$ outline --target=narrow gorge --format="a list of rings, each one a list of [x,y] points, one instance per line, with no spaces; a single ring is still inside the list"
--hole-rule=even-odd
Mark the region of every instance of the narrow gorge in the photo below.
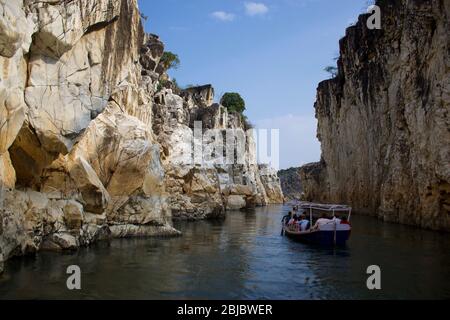
[[[318,135],[322,148],[322,161],[301,167],[300,173],[305,199],[333,203],[347,203],[353,206],[356,213],[374,215],[386,221],[395,222],[437,230],[450,231],[450,35],[450,2],[444,0],[422,1],[392,1],[380,0],[375,3],[380,7],[382,15],[381,30],[369,30],[366,25],[369,14],[361,15],[355,25],[348,28],[345,37],[341,39],[337,77],[319,84],[315,108],[318,121]]]
[[[172,225],[172,218],[192,220],[223,217],[227,209],[234,210],[284,202],[277,173],[267,166],[257,164],[253,138],[242,116],[214,102],[214,89],[209,85],[180,90],[167,74],[167,67],[160,61],[165,47],[158,37],[144,32],[136,0],[22,1],[8,1],[0,0],[0,272],[4,261],[13,256],[34,253],[41,250],[71,250],[105,239],[134,236],[174,236],[180,234]],[[193,136],[196,121],[201,121],[203,130],[216,129],[224,134],[229,129],[241,130],[247,137],[245,146],[245,163],[239,164],[219,165],[176,163],[192,142],[186,138]]]

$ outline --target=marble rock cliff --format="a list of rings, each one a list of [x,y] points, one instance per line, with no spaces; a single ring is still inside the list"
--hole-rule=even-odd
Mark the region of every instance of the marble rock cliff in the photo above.
[[[295,200],[301,200],[303,195],[302,194],[302,187],[299,167],[292,167],[290,168],[278,171],[278,175],[280,180],[281,187],[286,200],[290,201]]]
[[[356,25],[348,28],[345,36],[340,42],[340,57],[338,61],[338,74],[335,78],[319,84],[315,108],[318,121],[318,137],[322,146],[322,159],[320,163],[310,164],[302,168],[300,172],[306,198],[310,200],[351,204],[357,212],[374,215],[384,220],[419,226],[432,229],[450,231],[450,24],[450,2],[441,0],[425,1],[377,1],[377,5],[381,8],[382,30],[369,30],[366,26],[368,15],[361,15]]]
[[[283,202],[283,196],[276,172],[267,166],[257,164],[254,136],[241,115],[237,113],[228,112],[226,108],[213,102],[214,90],[210,85],[191,88],[182,91],[175,89],[169,80],[155,96],[153,129],[162,148],[162,163],[166,173],[165,180],[166,189],[169,194],[169,204],[175,218],[195,220],[199,219],[222,216],[226,210],[235,210]],[[216,135],[223,139],[224,147],[227,139],[239,140],[242,145],[242,149],[238,148],[239,143],[233,143],[231,153],[237,155],[239,150],[243,150],[243,161],[229,164],[221,156],[210,160],[202,161],[202,165],[197,165],[191,154],[191,145],[196,143],[203,146],[203,149],[213,148]],[[196,122],[200,125],[197,131],[204,134],[197,138],[195,131]],[[205,150],[203,158],[209,154]]]
[[[160,62],[165,47],[157,36],[144,33],[136,0],[90,0],[68,1],[0,0],[0,267],[8,257],[44,250],[71,250],[98,240],[130,236],[178,235],[172,224],[172,215],[190,218],[204,218],[222,215],[225,209],[236,209],[280,201],[282,197],[278,179],[272,171],[254,164],[251,139],[246,145],[248,161],[239,167],[232,165],[225,166],[177,165],[170,161],[184,141],[186,133],[192,132],[194,122],[199,119],[211,126],[224,129],[244,127],[240,115],[227,113],[222,106],[212,104],[212,95],[201,96],[205,88],[181,91],[170,81],[164,64]]]

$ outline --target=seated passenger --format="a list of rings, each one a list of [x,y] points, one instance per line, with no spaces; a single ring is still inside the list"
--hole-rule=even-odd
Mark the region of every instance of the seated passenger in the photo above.
[[[299,221],[300,231],[307,231],[310,227],[310,221],[306,219],[306,217],[303,213]]]
[[[347,217],[342,217],[341,222],[341,224],[345,224],[350,225],[350,223],[347,219]]]
[[[335,213],[333,219],[331,220],[337,223],[335,224],[341,224],[341,221],[339,213]]]
[[[326,213],[322,213],[321,216],[316,222],[313,228],[313,229],[317,229],[322,225],[327,224],[333,221],[328,218]]]
[[[287,215],[283,216],[282,221],[283,225],[288,225],[288,224],[290,221],[292,217],[293,216],[291,210]]]
[[[292,230],[297,231],[297,233],[300,229],[300,220],[298,216],[296,215],[294,218],[295,221],[294,222],[292,226]]]
[[[297,231],[298,227],[297,222],[297,217],[294,215],[290,220],[288,223],[288,228],[292,231]]]
[[[296,216],[292,216],[288,223],[289,226],[291,226],[295,224],[297,220],[297,217]]]

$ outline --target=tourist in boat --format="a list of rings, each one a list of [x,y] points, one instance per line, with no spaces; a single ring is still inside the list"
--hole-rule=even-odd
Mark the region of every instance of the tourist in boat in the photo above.
[[[288,224],[290,226],[294,225],[297,221],[298,219],[294,214],[289,221]]]
[[[333,221],[337,224],[341,224],[341,219],[339,213],[335,213],[333,218],[332,221]]]
[[[350,225],[350,223],[347,218],[348,217],[343,216],[345,217],[342,217],[340,224],[343,224]]]
[[[298,232],[302,231],[302,216],[303,215],[299,214],[296,222],[296,231]]]
[[[296,231],[295,232],[299,231],[299,219],[295,214],[291,219],[288,224],[288,228],[292,231]]]
[[[332,222],[332,220],[328,218],[327,214],[326,213],[322,213],[321,216],[316,222],[313,228],[314,229],[319,229],[320,226],[323,225],[327,224],[331,222]]]
[[[299,221],[299,231],[307,231],[310,227],[310,221],[306,219],[306,215],[304,214],[302,214]]]
[[[297,211],[296,215],[298,218],[298,220],[301,220],[301,218],[305,211],[302,209],[298,209],[297,207]]]

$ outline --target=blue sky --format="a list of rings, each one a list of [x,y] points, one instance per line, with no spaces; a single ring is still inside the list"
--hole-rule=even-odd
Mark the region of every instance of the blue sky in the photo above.
[[[318,83],[330,76],[322,70],[325,66],[335,64],[334,58],[339,52],[338,41],[344,35],[346,27],[356,20],[358,15],[367,9],[366,0],[271,0],[264,1],[220,0],[139,0],[140,10],[149,18],[145,24],[146,32],[158,34],[166,45],[166,49],[178,54],[181,60],[181,68],[168,72],[182,85],[211,83],[216,88],[216,97],[226,92],[239,92],[245,100],[247,107],[246,114],[255,127],[280,129],[280,163],[281,169],[320,160],[320,145],[316,138],[316,123],[313,107]]]

